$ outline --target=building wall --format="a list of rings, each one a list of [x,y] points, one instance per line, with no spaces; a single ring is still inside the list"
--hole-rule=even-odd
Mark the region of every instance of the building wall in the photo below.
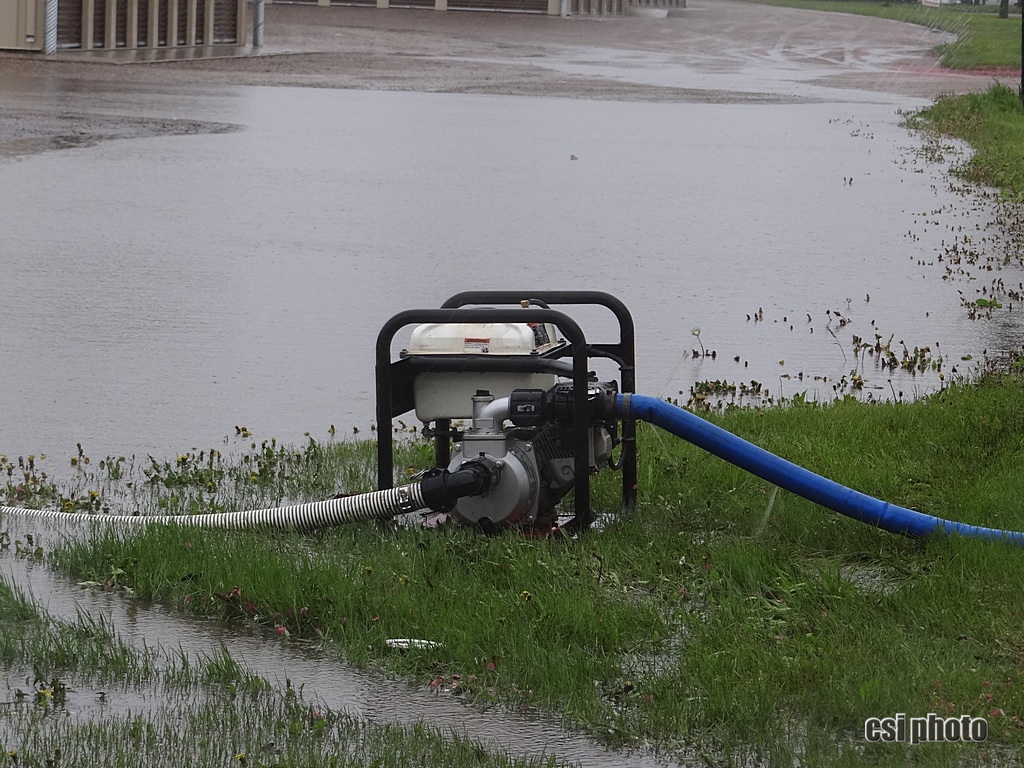
[[[243,45],[247,43],[248,22],[251,18],[247,0],[58,0],[54,20],[56,49],[106,50],[129,49],[166,49],[215,45]],[[44,50],[45,0],[0,0],[0,49]]]
[[[100,50],[193,48],[215,45],[244,45],[249,42],[247,33],[252,17],[248,0],[0,0],[0,49],[42,50],[48,53],[56,49]],[[322,5],[358,5],[382,8],[428,8],[438,10],[479,10],[557,15],[622,15],[632,7],[686,8],[686,0],[332,0],[304,0]],[[262,45],[262,1],[256,0],[258,7],[254,45]],[[48,9],[50,34],[45,34]]]
[[[44,29],[44,0],[0,0],[0,49],[42,50]]]

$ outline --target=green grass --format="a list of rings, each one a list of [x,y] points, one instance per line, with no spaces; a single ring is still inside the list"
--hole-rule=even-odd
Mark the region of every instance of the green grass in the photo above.
[[[1008,198],[1018,202],[1024,198],[1024,103],[1017,92],[1005,86],[993,85],[986,92],[941,98],[931,107],[918,113],[908,121],[910,126],[961,139],[971,145],[974,151],[966,161],[954,169],[955,173],[971,183],[998,188]]]
[[[260,627],[283,643],[307,636],[341,650],[350,661],[487,707],[496,703],[563,720],[617,747],[642,745],[703,755],[714,765],[757,760],[780,764],[849,765],[973,765],[1021,749],[1024,708],[1023,551],[1018,547],[954,538],[913,541],[851,521],[773,487],[663,432],[641,430],[641,503],[637,511],[579,539],[530,540],[514,532],[489,538],[465,529],[357,525],[310,535],[204,531],[157,527],[138,534],[106,533],[85,544],[65,544],[51,555],[51,563],[71,574],[202,615],[212,614]],[[743,437],[832,479],[897,504],[976,524],[1024,530],[1024,382],[1017,373],[989,373],[972,385],[956,386],[908,406],[842,400],[832,405],[729,411],[708,418]],[[866,746],[860,736],[865,718],[900,713],[986,716],[993,732],[987,745]],[[366,445],[318,446],[328,465],[367,480]],[[615,511],[618,477],[607,473],[597,478],[598,507]],[[396,654],[384,642],[401,636],[435,641],[435,647]],[[216,498],[217,507],[246,506],[247,495],[265,493],[257,484]],[[224,459],[224,478],[243,477],[253,458]],[[172,493],[162,471],[151,506]],[[300,477],[282,462],[280,469],[296,483],[288,495],[301,497]],[[311,471],[318,493],[332,472]],[[301,450],[284,452],[301,464]]]
[[[1009,19],[998,19],[998,6],[945,5],[938,7],[927,7],[915,3],[865,2],[857,0],[751,0],[756,3],[821,11],[848,13],[901,21],[953,33],[959,38],[949,45],[937,46],[944,67],[961,70],[996,69],[1021,70],[1020,7],[1012,7]]]

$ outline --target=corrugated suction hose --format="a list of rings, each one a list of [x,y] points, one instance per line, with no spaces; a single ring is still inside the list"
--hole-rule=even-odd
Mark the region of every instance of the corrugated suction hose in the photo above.
[[[234,512],[190,515],[102,515],[50,510],[38,510],[0,505],[0,513],[31,516],[65,522],[95,522],[114,525],[138,526],[156,523],[175,524],[184,526],[232,529],[272,528],[303,531],[374,519],[385,519],[425,507],[419,483],[412,485],[315,502],[272,508]]]

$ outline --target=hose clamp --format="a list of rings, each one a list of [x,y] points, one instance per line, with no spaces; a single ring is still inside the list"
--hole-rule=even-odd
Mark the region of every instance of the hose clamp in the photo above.
[[[414,501],[411,493],[408,487],[404,486],[397,489],[398,501],[398,508],[400,513],[407,513],[415,510],[419,507]]]
[[[626,392],[621,394],[621,418],[624,422],[632,419],[631,412],[631,397],[632,393]]]

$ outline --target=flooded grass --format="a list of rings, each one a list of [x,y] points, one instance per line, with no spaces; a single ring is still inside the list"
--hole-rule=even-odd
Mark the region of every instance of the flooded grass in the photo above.
[[[954,173],[971,183],[999,188],[1005,196],[1019,204],[1024,197],[1024,103],[1020,94],[1008,87],[996,84],[983,93],[942,97],[931,107],[918,113],[910,122],[913,127],[930,130],[966,141],[975,149],[972,155],[963,163],[953,169]]]
[[[0,581],[0,607],[6,620],[0,626],[0,657],[3,661],[5,694],[0,722],[0,741],[10,765],[99,765],[130,767],[178,765],[213,766],[404,766],[428,761],[440,766],[557,766],[555,759],[512,759],[493,753],[465,736],[423,726],[371,725],[345,713],[335,712],[288,685],[281,691],[237,663],[226,650],[197,659],[165,649],[134,649],[122,642],[112,627],[84,615],[76,622],[59,621],[38,613],[27,598]]]
[[[665,755],[701,756],[712,764],[789,764],[974,765],[1021,749],[1024,681],[1019,599],[1024,583],[1020,548],[956,538],[912,541],[848,520],[771,486],[666,434],[645,428],[641,431],[640,506],[630,517],[617,516],[616,476],[599,476],[595,503],[608,515],[601,529],[578,539],[529,540],[513,533],[490,538],[455,527],[359,525],[307,535],[183,530],[159,526],[134,534],[108,531],[46,549],[47,561],[75,578],[173,606],[184,614],[219,617],[255,628],[285,644],[308,638],[362,666],[404,678],[441,697],[533,713],[585,730],[613,747],[653,747]],[[719,425],[825,476],[896,504],[974,524],[1024,530],[1021,433],[1024,429],[1024,383],[1016,366],[905,405],[859,402],[849,397],[827,406],[795,401],[783,409],[732,409],[708,416]],[[324,490],[369,489],[367,443],[343,443],[306,450],[282,448],[277,471],[288,491],[270,492],[251,478],[266,447],[214,462],[223,470],[213,490],[189,468],[198,456],[101,483],[101,508],[113,487],[145,488],[151,498],[144,512],[163,511],[171,495],[199,511],[199,494],[218,509],[245,506],[251,498],[322,496]],[[986,717],[991,729],[986,744],[868,745],[861,740],[864,718],[899,714]],[[386,642],[399,637],[431,642],[399,652]],[[89,494],[94,468],[76,479],[78,494]],[[411,444],[404,461],[425,457],[422,445]]]
[[[350,716],[305,703],[297,694],[279,696],[259,692],[225,692],[197,700],[181,699],[174,706],[143,714],[130,713],[114,714],[85,722],[34,706],[16,706],[7,716],[6,730],[15,732],[7,751],[11,764],[103,765],[119,768],[177,765],[212,766],[400,766],[428,764],[442,766],[556,766],[555,760],[513,760],[494,756],[463,736],[446,736],[429,728],[369,727]]]

